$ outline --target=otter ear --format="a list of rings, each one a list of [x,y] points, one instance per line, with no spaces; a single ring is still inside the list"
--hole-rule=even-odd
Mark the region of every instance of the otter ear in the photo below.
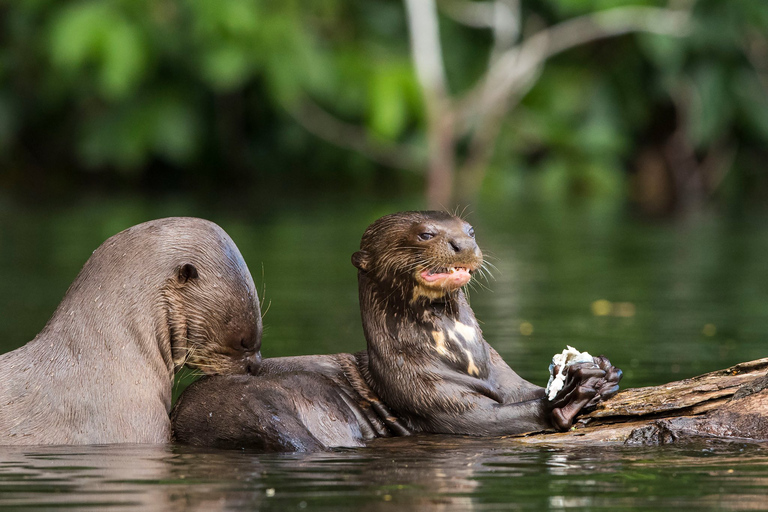
[[[178,270],[177,279],[180,284],[184,284],[190,281],[199,277],[198,271],[194,265],[190,263],[186,263],[181,265]]]
[[[361,250],[353,253],[351,260],[353,265],[360,270],[367,271],[369,264],[370,256],[368,252]]]

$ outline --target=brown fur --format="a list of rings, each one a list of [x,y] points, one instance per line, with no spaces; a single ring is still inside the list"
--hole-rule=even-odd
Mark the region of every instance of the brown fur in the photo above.
[[[298,451],[316,451],[342,447],[351,448],[363,446],[373,438],[407,434],[398,421],[368,388],[359,372],[354,356],[350,354],[335,354],[273,358],[264,360],[255,376],[214,376],[201,379],[187,388],[175,405],[171,415],[175,441],[186,444],[227,448],[248,448],[265,452]]]
[[[137,225],[109,238],[89,258],[44,329],[29,343],[0,357],[0,444],[58,444],[163,443],[170,440],[169,414],[174,372],[185,363],[208,373],[244,373],[260,361],[261,320],[255,287],[239,251],[226,233],[212,222],[191,218],[168,218]]]
[[[601,392],[605,398],[616,391],[620,372],[601,359],[602,366],[574,371],[554,403],[544,399],[544,389],[521,379],[483,339],[477,322],[461,290],[455,287],[462,281],[437,280],[421,275],[426,270],[460,266],[481,273],[482,257],[470,225],[458,218],[441,212],[405,212],[383,217],[367,228],[358,251],[351,258],[358,271],[361,311],[368,349],[359,353],[275,358],[264,360],[255,376],[219,376],[202,379],[186,390],[172,412],[175,440],[187,444],[272,451],[313,451],[339,447],[359,447],[374,438],[422,432],[499,435],[567,426],[581,408]]]
[[[380,218],[365,231],[359,251],[352,256],[353,265],[357,266],[361,312],[368,349],[359,365],[368,385],[412,431],[476,435],[505,435],[545,429],[551,427],[568,428],[579,410],[601,396],[607,398],[617,391],[621,373],[605,359],[596,358],[595,363],[572,368],[567,384],[552,403],[544,397],[544,389],[520,378],[484,340],[479,326],[460,286],[448,279],[432,282],[425,280],[425,272],[451,276],[443,269],[462,268],[473,274],[482,271],[482,254],[474,239],[474,230],[467,222],[447,212],[399,212]]]

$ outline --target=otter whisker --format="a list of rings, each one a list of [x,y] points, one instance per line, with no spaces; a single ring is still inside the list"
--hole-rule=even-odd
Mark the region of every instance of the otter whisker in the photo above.
[[[196,379],[204,375],[203,373],[196,369],[185,367],[176,374],[176,378],[174,384],[174,390],[178,389],[181,380],[188,378]]]
[[[205,374],[196,368],[192,369],[190,369],[188,370],[190,375],[197,378],[204,376]]]
[[[195,366],[194,369],[201,370],[208,369],[217,370],[222,367],[221,366],[216,364],[210,363],[192,363],[196,365]]]
[[[473,214],[475,212],[471,211],[467,214],[467,209],[471,206],[467,203],[463,208],[461,212],[462,213],[458,213],[458,206],[457,204],[455,216],[461,218],[462,220],[466,220],[466,217]]]
[[[483,262],[483,264],[478,268],[477,272],[488,282],[492,279],[495,279],[490,269],[492,268],[498,270],[495,266],[487,262]]]
[[[270,300],[266,303],[266,307],[261,313],[261,315],[262,321],[270,309],[271,307],[271,300]],[[264,302],[261,303],[264,304]]]
[[[180,346],[172,346],[172,354],[173,360],[175,365],[180,368],[186,365],[187,361],[196,349],[196,345],[189,344],[189,339],[182,338],[181,341],[184,341],[188,345]],[[174,354],[179,352],[183,353],[181,360],[181,362],[177,363],[177,356],[178,355]]]
[[[486,267],[482,266],[477,270],[477,273],[481,278],[487,282],[491,282],[489,281],[495,278],[494,277]]]
[[[263,320],[269,310],[271,306],[271,300],[267,302],[266,299],[266,288],[265,269],[263,261],[261,267],[262,273],[262,295],[261,293],[262,301],[260,305],[262,307],[260,312],[262,320]],[[264,305],[266,302],[266,309],[264,309]]]
[[[497,271],[498,271],[498,268],[494,265],[488,262],[484,262],[480,267],[482,270],[490,275],[492,274],[492,270]]]
[[[493,291],[492,289],[481,282],[477,280],[473,280],[468,283],[465,287],[466,288],[467,286],[470,290],[474,291],[479,288],[479,289],[486,290],[491,292]]]

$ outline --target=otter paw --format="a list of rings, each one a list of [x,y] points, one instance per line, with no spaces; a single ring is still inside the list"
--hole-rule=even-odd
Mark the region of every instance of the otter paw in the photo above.
[[[554,426],[560,430],[568,430],[572,425],[575,418],[579,412],[596,398],[606,377],[606,371],[597,364],[585,362],[570,365],[565,368],[565,384],[551,402],[551,419]]]
[[[593,399],[587,404],[587,408],[593,406],[600,402],[608,399],[615,395],[619,389],[619,383],[623,375],[622,370],[611,365],[610,361],[604,356],[594,357],[595,364],[605,371],[605,376],[597,385],[597,393]]]

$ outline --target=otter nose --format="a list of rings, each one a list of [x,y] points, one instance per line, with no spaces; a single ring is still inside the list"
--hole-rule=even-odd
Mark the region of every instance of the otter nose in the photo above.
[[[261,362],[262,358],[259,350],[254,355],[246,359],[245,365],[245,369],[246,373],[252,375],[256,375],[259,369]]]
[[[450,239],[449,243],[454,252],[458,253],[466,251],[473,252],[478,247],[474,239],[467,237],[468,238],[454,239]]]

